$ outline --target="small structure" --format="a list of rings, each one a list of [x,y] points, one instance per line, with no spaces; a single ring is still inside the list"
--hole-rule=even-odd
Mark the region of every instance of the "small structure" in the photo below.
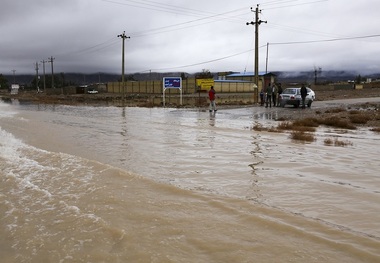
[[[12,95],[15,95],[19,93],[19,85],[17,84],[12,84],[11,87],[11,91],[10,91]]]

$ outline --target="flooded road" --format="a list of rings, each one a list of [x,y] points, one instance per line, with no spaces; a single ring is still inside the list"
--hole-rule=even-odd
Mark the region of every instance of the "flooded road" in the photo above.
[[[0,103],[0,211],[2,216],[0,223],[0,256],[10,262],[306,262],[380,262],[380,199],[379,135],[364,128],[346,132],[321,127],[315,133],[316,141],[307,144],[293,142],[287,133],[256,132],[251,128],[258,123],[269,126],[278,124],[273,120],[284,111],[302,114],[301,109],[251,107],[235,109],[220,109],[214,116],[200,109],[122,108],[110,107],[27,105]],[[323,140],[328,137],[351,141],[348,147],[325,146]],[[336,102],[314,102],[313,107],[325,107],[321,103],[340,103]]]

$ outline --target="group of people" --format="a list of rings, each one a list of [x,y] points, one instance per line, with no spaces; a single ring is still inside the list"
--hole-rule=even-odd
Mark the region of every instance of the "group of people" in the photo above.
[[[269,107],[267,106],[272,107],[272,101],[274,107],[279,106],[280,106],[280,94],[281,96],[283,89],[282,91],[281,83],[276,84],[274,83],[269,83],[267,87],[262,89],[260,93],[261,106],[263,106],[265,101],[266,105],[265,108]],[[215,100],[216,96],[216,93],[213,86],[211,86],[211,88],[208,93],[210,102],[209,112],[217,112]],[[303,84],[301,88],[302,107],[305,108],[305,99],[307,95],[307,90],[306,88]]]
[[[281,83],[276,84],[274,83],[269,83],[268,86],[265,87],[261,90],[260,95],[261,106],[264,106],[264,102],[266,106],[264,107],[272,107],[272,101],[274,107],[279,106],[280,106],[280,94],[281,96],[283,89],[282,91]]]

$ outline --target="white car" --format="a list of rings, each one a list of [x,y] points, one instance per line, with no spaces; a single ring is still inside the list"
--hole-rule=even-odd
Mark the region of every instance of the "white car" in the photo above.
[[[280,103],[281,107],[285,107],[285,105],[292,105],[297,108],[298,107],[303,104],[302,103],[301,92],[300,93],[301,88],[286,88],[280,96]],[[305,88],[307,89],[307,95],[305,100],[305,104],[310,108],[312,103],[315,99],[315,92],[309,88]]]
[[[98,92],[98,91],[94,89],[90,89],[86,92],[89,94],[97,94]]]

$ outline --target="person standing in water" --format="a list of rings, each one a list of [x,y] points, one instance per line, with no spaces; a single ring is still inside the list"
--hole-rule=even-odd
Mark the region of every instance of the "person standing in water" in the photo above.
[[[216,106],[215,100],[216,96],[216,93],[213,86],[211,86],[211,90],[210,88],[208,95],[209,93],[210,106],[209,110],[210,112],[214,111],[215,112],[217,111]]]

